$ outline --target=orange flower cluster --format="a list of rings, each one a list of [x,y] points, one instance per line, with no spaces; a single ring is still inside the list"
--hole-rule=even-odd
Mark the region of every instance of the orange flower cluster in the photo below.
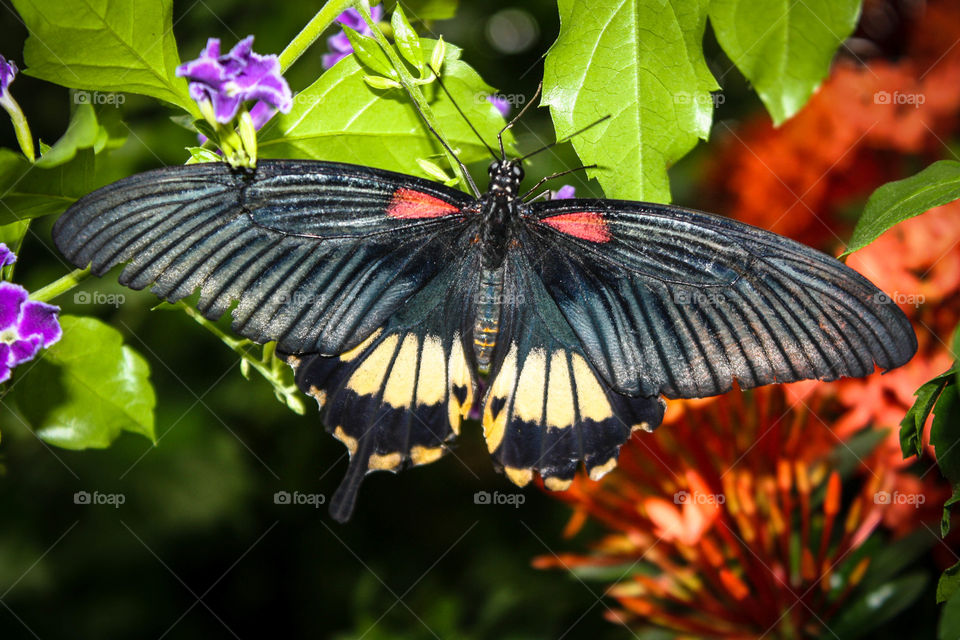
[[[541,557],[534,562],[538,567],[624,566],[624,578],[609,591],[622,608],[608,615],[615,622],[653,624],[683,633],[723,638],[754,638],[769,632],[806,634],[820,631],[855,590],[870,562],[868,557],[853,561],[849,554],[873,533],[893,502],[882,497],[892,491],[891,475],[878,468],[855,493],[843,498],[835,457],[843,447],[836,434],[816,416],[831,409],[824,401],[811,397],[810,404],[794,401],[782,385],[742,393],[736,390],[711,402],[674,402],[668,410],[668,422],[653,435],[634,438],[621,454],[620,469],[599,484],[580,478],[560,497],[573,505],[576,512],[565,533],[572,535],[588,517],[599,520],[615,532],[602,539],[591,554]]]

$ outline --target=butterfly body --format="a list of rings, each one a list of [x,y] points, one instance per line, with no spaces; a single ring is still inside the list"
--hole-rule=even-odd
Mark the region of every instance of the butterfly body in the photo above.
[[[80,199],[55,224],[54,241],[68,259],[98,275],[125,261],[119,282],[175,302],[199,289],[198,310],[213,320],[232,308],[233,331],[258,342],[274,341],[295,370],[298,387],[317,400],[327,430],[345,445],[351,457],[347,475],[331,501],[331,512],[339,521],[349,518],[362,479],[368,472],[427,464],[445,455],[477,400],[488,450],[510,480],[522,487],[539,474],[548,490],[564,490],[581,467],[595,480],[615,466],[620,447],[636,430],[652,430],[662,421],[662,397],[702,397],[770,383],[864,375],[904,364],[916,351],[916,338],[902,311],[866,279],[834,259],[788,239],[725,218],[655,203],[576,199],[524,203],[518,191],[524,173],[518,163],[501,159],[490,166],[490,186],[479,198],[416,177],[349,164],[266,159],[250,172],[216,163],[169,167],[126,178]]]

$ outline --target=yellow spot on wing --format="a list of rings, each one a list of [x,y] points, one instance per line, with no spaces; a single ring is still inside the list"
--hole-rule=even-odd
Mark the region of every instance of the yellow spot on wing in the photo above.
[[[548,427],[565,428],[573,425],[575,421],[574,401],[574,393],[565,351],[559,350],[553,353],[550,363],[546,420]]]
[[[446,392],[446,375],[445,356],[440,339],[436,336],[428,335],[424,340],[420,361],[420,366],[416,392],[418,405],[433,405],[442,402]]]
[[[360,395],[374,395],[378,394],[400,337],[394,334],[384,339],[360,364],[349,380],[347,387]]]
[[[421,446],[413,446],[410,452],[411,459],[414,465],[423,465],[433,462],[442,457],[444,450],[442,447],[429,448]]]
[[[400,452],[394,452],[382,455],[375,454],[371,455],[368,461],[368,470],[392,470],[396,468],[401,464],[403,458]]]
[[[339,356],[340,360],[346,362],[352,361],[354,359],[359,355],[382,333],[382,329],[377,329],[376,331],[355,347],[345,352]]]
[[[589,475],[590,479],[596,481],[600,480],[600,479],[617,466],[617,458],[613,457],[603,464],[595,466],[590,470]]]
[[[579,354],[572,354],[572,360],[574,377],[577,388],[577,397],[580,415],[582,419],[591,419],[598,422],[613,417],[612,409],[604,391],[586,361]]]
[[[311,385],[309,388],[308,394],[312,397],[316,399],[320,408],[321,408],[325,405],[327,398],[326,392],[315,385]]]
[[[406,335],[391,369],[390,374],[384,389],[383,401],[396,408],[408,408],[413,404],[414,386],[416,381],[418,342],[417,336],[411,333]]]
[[[527,485],[533,479],[533,470],[528,468],[524,469],[509,467],[505,467],[504,471],[511,482],[520,487]]]
[[[503,438],[508,417],[509,402],[512,395],[517,374],[517,345],[513,343],[490,387],[485,403],[483,415],[483,430],[488,449],[492,454],[500,444]],[[499,414],[494,419],[492,405],[495,398],[505,400],[504,405]]]
[[[548,477],[544,479],[544,486],[551,491],[566,491],[572,484],[572,479],[564,479],[556,477]]]
[[[468,415],[473,403],[473,389],[472,380],[459,333],[455,333],[451,349],[448,376],[448,416],[451,428],[457,436],[460,432],[461,420]],[[454,385],[465,387],[467,391],[465,400],[461,405],[453,393]]]
[[[356,452],[358,445],[357,439],[350,436],[345,432],[341,426],[337,426],[334,432],[334,437],[341,441],[347,448],[351,456]]]
[[[518,383],[514,401],[514,414],[521,420],[534,423],[539,425],[543,418],[544,395],[546,391],[546,360],[545,353],[542,348],[532,349],[525,359]]]

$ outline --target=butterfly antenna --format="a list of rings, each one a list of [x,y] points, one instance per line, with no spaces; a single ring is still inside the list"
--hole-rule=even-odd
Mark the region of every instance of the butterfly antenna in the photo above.
[[[611,116],[607,115],[582,128],[566,137],[548,144],[519,158],[517,161],[522,161],[546,150],[568,141],[595,126],[611,118]]]
[[[441,79],[439,74],[429,63],[427,66],[434,75],[438,84],[449,99],[457,111],[473,132],[481,142],[487,149],[493,158],[497,159],[495,151],[484,139],[454,99],[452,95],[446,87]]]
[[[513,117],[497,135],[501,154],[501,160],[506,160],[506,155],[503,140],[503,135],[507,130],[511,129],[520,118],[524,116],[528,109],[535,103],[541,92],[542,88],[542,82],[539,83],[536,91],[531,100],[527,102],[517,115]]]
[[[473,180],[472,177],[464,164],[453,150],[439,133],[431,125],[419,105],[415,100],[411,99],[411,102],[414,106],[428,130],[435,136],[443,147],[454,159],[475,196],[479,198],[482,194]]]
[[[521,200],[525,200],[542,185],[548,181],[566,175],[583,170],[597,168],[598,164],[593,164],[589,165],[585,165],[565,170],[543,177],[529,190],[521,198]]]

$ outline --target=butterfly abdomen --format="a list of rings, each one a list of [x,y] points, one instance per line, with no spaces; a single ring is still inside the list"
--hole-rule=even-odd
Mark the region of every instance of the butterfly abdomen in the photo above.
[[[484,268],[481,272],[473,334],[474,338],[474,351],[478,367],[481,372],[486,372],[489,367],[499,331],[500,316],[503,299],[503,267],[492,269]]]

